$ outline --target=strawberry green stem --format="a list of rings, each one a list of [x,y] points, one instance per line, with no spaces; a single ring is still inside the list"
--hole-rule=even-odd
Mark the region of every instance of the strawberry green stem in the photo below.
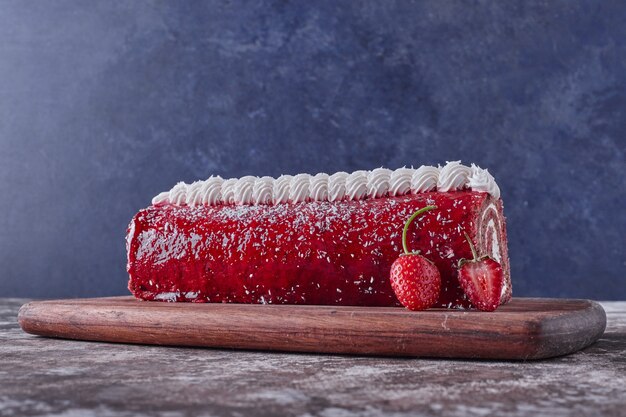
[[[474,262],[475,261],[478,259],[477,253],[475,247],[473,243],[466,232],[464,232],[465,237],[470,247],[472,254]]]
[[[414,213],[411,216],[407,221],[404,226],[402,236],[402,241],[403,249],[405,254],[410,254],[407,244],[407,240],[406,238],[408,229],[410,225],[416,217],[427,211],[438,208],[435,206],[431,205],[418,210]]]

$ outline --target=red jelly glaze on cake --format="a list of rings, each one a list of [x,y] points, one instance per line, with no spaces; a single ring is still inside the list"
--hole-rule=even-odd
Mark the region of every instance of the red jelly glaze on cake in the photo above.
[[[457,264],[460,258],[471,258],[471,251],[464,236],[465,231],[475,244],[479,255],[496,255],[506,275],[502,303],[512,297],[505,222],[501,202],[484,193],[468,191],[422,193],[413,195],[352,201],[243,206],[152,206],[138,212],[129,225],[127,238],[129,289],[136,297],[146,300],[209,302],[399,306],[390,284],[389,276],[391,264],[402,252],[401,234],[404,223],[413,212],[427,205],[438,206],[414,221],[408,233],[409,249],[418,250],[438,267],[442,278],[441,296],[435,306],[453,308],[471,306],[457,282]]]

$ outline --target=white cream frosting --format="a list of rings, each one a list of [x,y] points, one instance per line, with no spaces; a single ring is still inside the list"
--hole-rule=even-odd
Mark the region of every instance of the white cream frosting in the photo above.
[[[170,191],[161,193],[154,197],[152,201],[153,205],[169,204],[194,206],[203,205],[211,206],[223,204],[230,205],[249,205],[295,203],[311,201],[324,201],[359,200],[428,192],[447,192],[468,189],[489,194],[496,198],[500,198],[500,190],[492,175],[486,170],[473,164],[469,167],[461,164],[460,161],[452,161],[442,167],[422,166],[416,169],[404,167],[394,170],[379,168],[369,171],[360,170],[351,173],[339,172],[330,175],[323,173],[315,174],[282,175],[276,179],[267,176],[261,177],[247,176],[225,180],[218,176],[213,176],[204,181],[197,181],[191,184],[179,182]]]
[[[215,177],[211,177],[205,181],[201,196],[202,198],[202,204],[209,205],[215,205],[223,203],[223,193],[222,193],[224,181],[221,177],[217,176]]]
[[[468,184],[471,189],[475,191],[485,192],[491,195],[495,198],[500,198],[500,190],[494,178],[487,169],[483,169],[479,167],[474,164],[471,164],[471,175]]]
[[[407,194],[411,192],[411,181],[413,174],[416,171],[413,169],[404,167],[395,170],[391,173],[389,182],[390,180],[389,194],[392,196],[399,196]]]
[[[186,204],[190,206],[202,205],[202,200],[201,193],[204,185],[204,181],[196,181],[189,185],[186,194]]]
[[[289,175],[283,175],[274,181],[273,192],[273,204],[288,203],[289,201],[290,187],[291,181],[293,177]]]
[[[469,179],[472,172],[470,167],[465,166],[461,164],[461,161],[452,161],[454,162],[449,162],[440,170],[439,177],[437,184],[437,190],[443,192],[463,189],[468,187]]]
[[[268,204],[272,203],[273,199],[273,186],[274,178],[267,176],[259,178],[254,182],[252,196],[252,200],[255,205],[262,204]]]
[[[186,203],[186,197],[188,185],[183,182],[179,182],[174,186],[170,192],[169,198],[169,202],[176,205],[181,205]]]
[[[363,170],[359,170],[352,173],[347,176],[346,181],[346,198],[349,200],[360,200],[364,198],[367,193],[368,177],[368,172]]]
[[[346,180],[349,174],[346,172],[341,171],[334,174],[329,177],[329,201],[333,202],[343,200],[346,194]]]
[[[244,176],[236,181],[234,188],[234,200],[235,204],[240,205],[247,205],[252,203],[253,188],[256,181],[256,177],[252,176]]]
[[[310,196],[311,200],[316,201],[324,201],[328,200],[329,194],[329,175],[325,173],[319,173],[311,178],[310,187]]]
[[[388,169],[384,168],[378,168],[371,171],[367,174],[367,194],[369,198],[379,198],[387,195],[390,187],[390,179],[392,171]]]
[[[411,192],[414,194],[426,192],[433,191],[437,188],[438,181],[440,174],[440,169],[436,167],[430,166],[422,166],[413,172],[411,179]]]
[[[295,203],[304,202],[308,200],[311,180],[311,176],[308,174],[298,174],[292,178],[290,186],[290,192],[289,194],[291,203]]]
[[[222,197],[222,203],[230,205],[235,203],[235,186],[238,180],[234,178],[228,179],[223,182],[221,187]]]
[[[152,199],[152,204],[156,206],[169,203],[170,191],[166,191],[168,192],[162,192],[160,193]]]

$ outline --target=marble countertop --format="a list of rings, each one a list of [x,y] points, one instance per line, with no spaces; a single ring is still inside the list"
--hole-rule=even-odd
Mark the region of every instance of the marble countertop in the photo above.
[[[503,416],[572,416],[589,415],[624,416],[626,412],[626,302],[603,302],[608,321],[606,333],[596,344],[569,356],[537,362],[521,362],[407,359],[276,353],[142,346],[46,339],[23,333],[15,320],[19,308],[27,299],[0,299],[0,416],[169,416],[343,416],[482,416],[492,414]]]

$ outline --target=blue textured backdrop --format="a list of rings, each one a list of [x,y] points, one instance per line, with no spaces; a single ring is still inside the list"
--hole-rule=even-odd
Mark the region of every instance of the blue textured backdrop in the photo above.
[[[124,294],[126,285],[124,235],[129,218],[155,195],[181,180],[190,181],[214,174],[234,176],[365,169],[374,167],[431,164],[460,159],[490,168],[504,192],[515,295],[626,299],[626,3],[622,1],[480,2],[425,1],[297,2],[260,0],[255,2],[71,1],[0,1],[0,296],[58,297]]]

